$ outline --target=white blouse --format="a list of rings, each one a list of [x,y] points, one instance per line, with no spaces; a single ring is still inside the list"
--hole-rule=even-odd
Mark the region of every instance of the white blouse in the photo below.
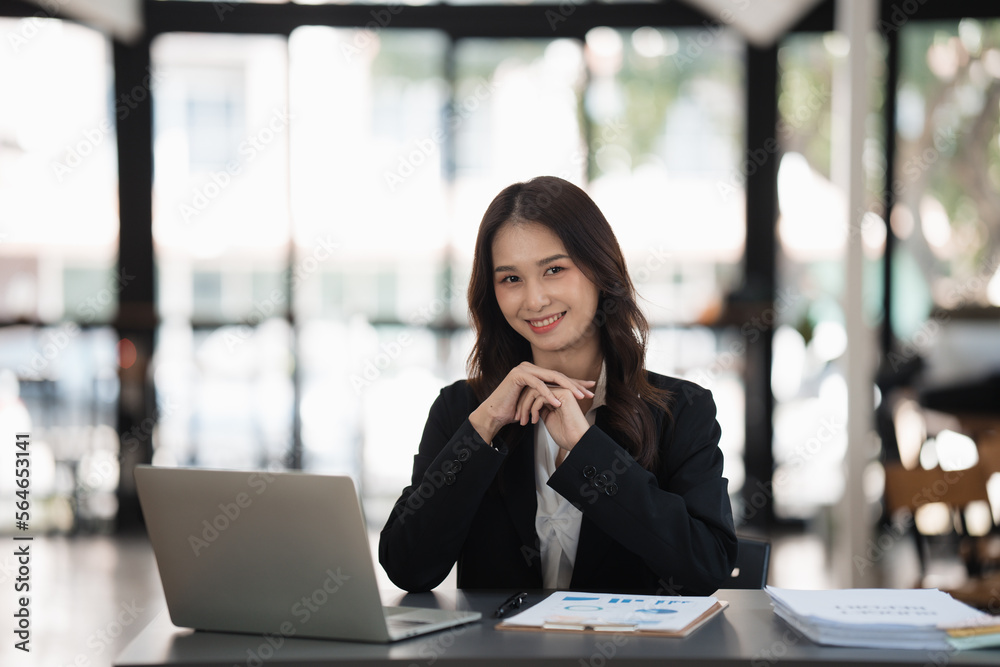
[[[542,421],[535,426],[535,468],[537,508],[535,526],[540,542],[543,587],[547,589],[568,589],[572,576],[583,513],[545,483],[557,469],[555,463],[560,450]],[[585,415],[589,424],[593,426],[596,416],[596,409],[605,404],[605,370],[603,366],[595,389],[592,407]]]

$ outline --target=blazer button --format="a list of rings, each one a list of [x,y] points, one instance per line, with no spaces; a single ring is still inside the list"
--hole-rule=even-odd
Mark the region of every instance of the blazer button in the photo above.
[[[608,486],[610,479],[603,473],[593,478],[592,482],[591,482],[594,487],[599,490],[605,489]]]
[[[455,461],[452,461],[452,466],[451,471],[457,474],[457,473],[461,472],[462,468],[462,464],[457,460],[453,460]]]
[[[592,479],[597,474],[597,470],[593,465],[588,465],[582,470],[583,476],[587,479]]]
[[[607,486],[604,491],[607,496],[613,496],[617,494],[618,490],[618,485],[613,482]]]
[[[458,450],[457,456],[457,460],[461,462],[467,462],[471,457],[471,453],[469,449],[463,449]]]
[[[444,475],[444,483],[447,485],[453,485],[457,479],[455,473],[449,472]]]

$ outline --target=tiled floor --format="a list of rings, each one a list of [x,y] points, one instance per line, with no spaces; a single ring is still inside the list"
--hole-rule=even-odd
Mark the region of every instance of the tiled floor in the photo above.
[[[129,642],[158,615],[167,612],[153,555],[145,536],[119,537],[40,537],[31,542],[30,583],[31,652],[26,654],[13,648],[11,620],[17,603],[13,589],[18,569],[11,536],[0,536],[0,618],[5,619],[0,626],[0,665],[7,667],[108,667]],[[774,538],[770,583],[786,587],[819,588],[828,586],[830,581],[823,546],[817,537],[792,535]],[[382,588],[393,588],[384,577],[381,582]],[[455,587],[453,576],[442,585]],[[372,544],[378,544],[376,532],[372,537]]]

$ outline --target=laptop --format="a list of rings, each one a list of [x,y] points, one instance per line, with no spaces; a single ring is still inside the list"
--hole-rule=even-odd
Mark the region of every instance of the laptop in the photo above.
[[[361,505],[351,477],[288,472],[253,472],[137,466],[135,470],[137,489],[164,590],[171,620],[176,626],[207,630],[386,643],[479,620],[480,612],[382,606]]]

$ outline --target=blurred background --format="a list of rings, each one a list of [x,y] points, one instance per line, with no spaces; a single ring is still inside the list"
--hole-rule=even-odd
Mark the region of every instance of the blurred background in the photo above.
[[[835,72],[852,45],[835,27],[834,2],[809,2],[768,41],[747,37],[738,14],[716,15],[694,3],[471,4],[409,5],[212,3],[151,0],[142,5],[146,32],[128,39],[96,23],[8,0],[0,6],[0,423],[7,452],[16,432],[31,434],[32,531],[53,536],[126,535],[142,530],[130,469],[137,463],[350,474],[358,483],[373,530],[379,529],[409,473],[428,408],[441,387],[463,377],[471,339],[464,296],[478,222],[491,198],[507,184],[541,174],[559,175],[587,189],[613,225],[653,328],[648,367],[710,387],[718,404],[729,485],[740,531],[789,548],[775,554],[772,582],[806,588],[833,585],[834,507],[844,500],[848,401],[846,308],[859,308],[872,335],[870,454],[863,482],[879,583],[891,585],[958,585],[985,569],[968,566],[966,538],[992,536],[1000,516],[1000,476],[984,467],[984,494],[968,509],[929,502],[911,521],[885,500],[886,465],[908,470],[965,470],[985,465],[978,452],[996,432],[1000,394],[1000,11],[983,3],[929,1],[906,13],[885,1],[871,34],[863,160],[865,208],[850,212],[832,174]],[[863,248],[864,303],[845,303],[846,251],[858,234]],[[14,504],[12,455],[0,462],[0,502]],[[908,569],[883,571],[882,552],[902,550]],[[4,512],[0,531],[14,533],[13,512]]]

